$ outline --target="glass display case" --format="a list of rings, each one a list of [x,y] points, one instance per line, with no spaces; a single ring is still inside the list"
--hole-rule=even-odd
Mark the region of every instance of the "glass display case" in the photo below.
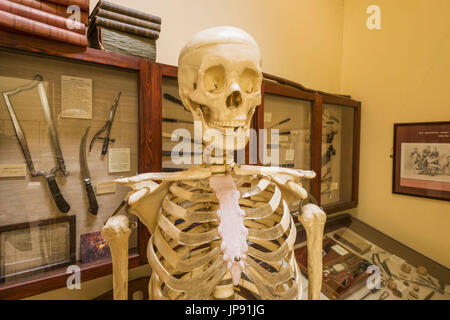
[[[354,109],[350,107],[328,104],[323,104],[322,131],[321,188],[321,204],[324,206],[335,205],[352,201],[352,182],[354,125],[355,113]]]
[[[0,258],[0,298],[15,299],[66,286],[67,279],[73,272],[80,271],[83,282],[111,273],[111,254],[101,231],[107,219],[120,209],[120,205],[129,191],[127,187],[113,183],[114,179],[156,169],[154,148],[142,136],[152,135],[153,124],[149,116],[150,96],[145,84],[152,84],[149,80],[152,68],[155,64],[143,59],[102,52],[94,49],[75,49],[68,45],[18,35],[11,40],[6,33],[0,42],[0,140]],[[129,267],[133,268],[146,263],[145,252],[149,234],[142,224],[131,218],[132,231],[129,242]],[[18,44],[28,42],[32,49],[24,48],[17,49]]]
[[[292,168],[301,168],[307,170],[311,169],[311,101],[303,100],[272,94],[264,94],[264,128],[267,129],[267,145],[268,155],[272,155],[271,160],[278,159],[278,161],[267,162],[263,160],[263,164]],[[278,143],[272,143],[271,138],[271,131],[278,129]],[[274,157],[274,152],[278,152],[278,156]]]

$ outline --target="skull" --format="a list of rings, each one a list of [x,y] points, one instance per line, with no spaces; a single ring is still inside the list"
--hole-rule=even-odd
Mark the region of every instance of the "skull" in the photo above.
[[[204,30],[194,35],[192,39],[182,50],[179,57],[178,79],[180,96],[185,106],[192,112],[194,121],[201,121],[202,125],[195,128],[201,128],[203,140],[208,144],[213,142],[211,132],[219,131],[224,140],[218,142],[214,141],[217,147],[227,150],[235,150],[244,148],[248,141],[251,121],[255,109],[261,102],[261,85],[262,81],[261,62],[261,56],[258,46],[253,38],[245,31],[232,27],[217,27]]]

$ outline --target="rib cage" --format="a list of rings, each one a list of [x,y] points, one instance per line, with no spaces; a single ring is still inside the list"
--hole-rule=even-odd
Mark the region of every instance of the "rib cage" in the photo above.
[[[277,185],[266,178],[258,176],[237,179],[236,184],[241,191],[240,206],[246,213],[244,224],[249,232],[247,241],[249,248],[247,255],[247,265],[238,286],[233,287],[230,275],[222,258],[220,247],[221,240],[218,233],[218,219],[216,213],[218,206],[218,200],[209,185],[208,179],[193,181],[178,181],[171,184],[159,212],[157,226],[149,242],[148,249],[148,258],[153,271],[149,286],[150,299],[299,299],[301,292],[301,286],[299,270],[294,258],[293,247],[296,236],[296,229],[288,207]]]

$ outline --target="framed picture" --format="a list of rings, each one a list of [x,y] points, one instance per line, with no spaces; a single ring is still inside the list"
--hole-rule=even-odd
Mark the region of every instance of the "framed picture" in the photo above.
[[[101,233],[101,231],[97,231],[99,232],[94,232],[80,235],[80,241],[81,259],[82,263],[86,263],[93,262],[98,260],[107,259],[111,259],[111,252],[106,240]]]
[[[5,226],[0,226],[0,282],[4,282],[6,279],[15,278],[69,265],[76,263],[75,246],[75,216],[65,216],[56,218]]]
[[[431,122],[427,123],[416,123],[394,124],[393,190],[393,193],[411,195],[450,201],[450,122]]]

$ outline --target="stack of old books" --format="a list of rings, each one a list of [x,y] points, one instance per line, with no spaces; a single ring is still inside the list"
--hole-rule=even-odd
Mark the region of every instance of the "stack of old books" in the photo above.
[[[153,15],[128,8],[109,2],[100,0],[92,12],[89,18],[88,38],[90,47],[107,51],[113,52],[145,58],[154,61],[156,60],[156,41],[159,37],[159,33],[161,29],[161,18]]]
[[[0,0],[0,28],[7,31],[28,34],[87,48],[88,43],[86,35],[86,27],[88,23],[89,0],[47,0],[43,1],[37,0]]]

